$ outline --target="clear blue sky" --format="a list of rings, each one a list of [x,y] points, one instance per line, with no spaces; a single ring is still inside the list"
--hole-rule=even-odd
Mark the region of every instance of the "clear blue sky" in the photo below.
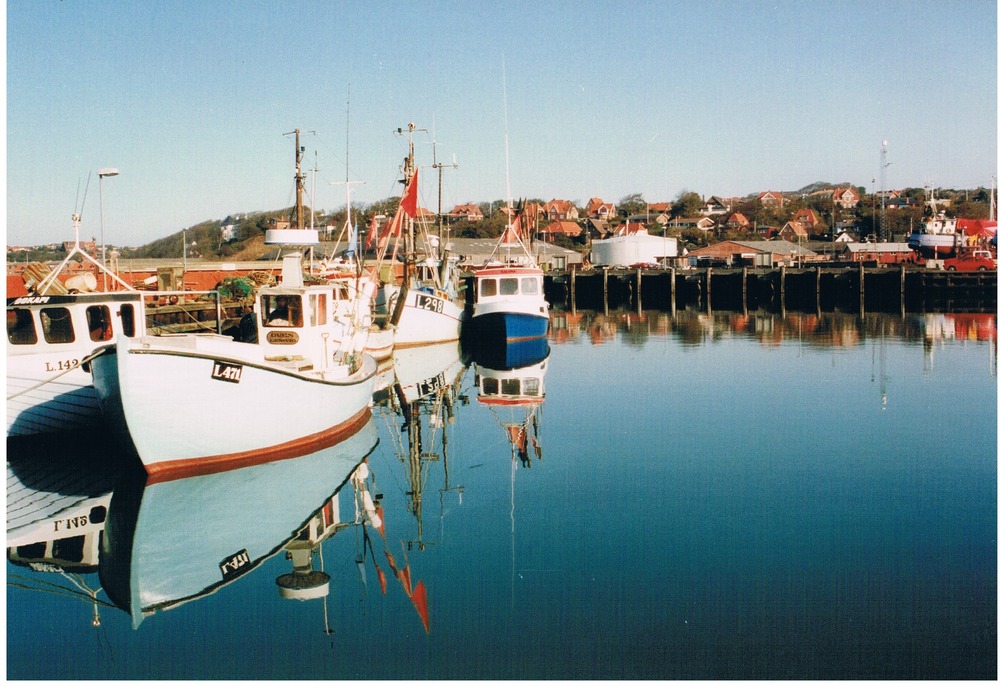
[[[31,244],[72,239],[71,214],[81,201],[88,175],[93,175],[83,211],[82,238],[100,235],[97,168],[118,167],[121,175],[104,181],[105,234],[109,244],[137,245],[230,213],[282,208],[292,204],[293,142],[283,133],[302,128],[308,168],[318,159],[315,207],[332,210],[344,204],[344,180],[347,136],[355,200],[364,203],[399,194],[398,171],[407,143],[392,131],[411,122],[433,131],[439,158],[459,164],[444,171],[443,205],[506,198],[505,129],[509,140],[511,195],[584,202],[593,195],[612,201],[634,192],[651,202],[673,200],[682,190],[724,196],[797,189],[816,180],[868,186],[879,179],[880,142],[889,140],[887,186],[987,187],[997,168],[997,4],[988,0],[922,1],[640,2],[332,2],[7,0],[7,243]],[[421,205],[437,209],[430,133],[415,138],[422,174]]]

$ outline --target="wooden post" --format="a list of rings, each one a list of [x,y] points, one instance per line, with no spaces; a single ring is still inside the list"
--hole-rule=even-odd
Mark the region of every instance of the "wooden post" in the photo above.
[[[901,265],[900,278],[900,311],[901,315],[905,315],[905,291],[906,271],[905,264]]]
[[[817,315],[821,315],[821,267],[817,264],[816,271],[816,309]]]
[[[783,264],[780,268],[779,287],[780,307],[783,318],[785,315],[786,308],[785,301],[786,268]]]
[[[641,317],[642,309],[642,268],[636,268],[636,306],[637,312]]]
[[[742,296],[743,314],[746,315],[748,310],[747,306],[748,302],[747,293],[747,280],[748,272],[747,267],[744,266],[742,270]]]
[[[574,315],[576,314],[576,270],[571,268],[570,275],[570,298],[571,310]]]
[[[603,267],[603,275],[604,311],[605,316],[607,316],[609,311],[608,284],[608,267]]]
[[[865,270],[863,262],[860,266],[859,275],[859,308],[861,317],[864,318],[865,300]]]
[[[676,317],[676,292],[677,288],[676,275],[676,269],[673,267],[670,268],[670,283],[671,315]]]
[[[708,267],[706,270],[706,311],[711,313],[711,308],[712,304],[711,295],[712,267]]]

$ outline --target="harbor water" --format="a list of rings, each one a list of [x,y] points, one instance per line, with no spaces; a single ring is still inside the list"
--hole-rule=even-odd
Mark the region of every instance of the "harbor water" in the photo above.
[[[24,491],[86,500],[96,544],[87,565],[29,563],[40,547],[7,550],[7,678],[26,679],[997,679],[997,336],[995,315],[798,314],[554,312],[548,342],[539,359],[488,360],[455,346],[429,374],[387,376],[365,429],[341,445],[313,454],[214,476],[146,486],[139,466],[102,434],[8,443],[8,536]],[[296,599],[286,582],[299,572],[295,542],[313,544],[310,566],[330,578],[323,593]],[[318,543],[303,535],[313,522],[342,522]],[[379,520],[364,522],[364,492],[379,506]],[[366,459],[367,482],[359,491],[355,466]],[[502,397],[517,384],[523,403]],[[220,424],[240,408],[218,409]],[[82,524],[55,520],[65,530]]]

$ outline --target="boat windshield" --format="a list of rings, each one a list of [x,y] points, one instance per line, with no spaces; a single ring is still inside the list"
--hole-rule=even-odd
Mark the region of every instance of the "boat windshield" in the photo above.
[[[264,327],[302,327],[302,301],[300,296],[294,295],[264,295],[261,299],[263,313],[267,313],[264,319]]]

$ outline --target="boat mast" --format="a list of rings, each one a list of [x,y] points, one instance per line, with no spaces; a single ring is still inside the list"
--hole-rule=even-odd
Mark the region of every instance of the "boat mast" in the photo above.
[[[297,128],[292,132],[287,132],[285,135],[295,134],[296,167],[294,176],[296,188],[296,207],[295,212],[297,229],[305,229],[304,222],[303,200],[304,182],[304,175],[302,172],[302,159],[304,148],[300,143],[301,130]]]
[[[407,229],[406,244],[404,248],[404,283],[408,284],[412,283],[415,260],[415,219],[407,216]],[[413,131],[427,131],[427,129],[418,129],[414,123],[410,122],[407,127],[408,145],[408,156],[404,159],[403,172],[403,177],[404,194],[415,172],[413,135]],[[396,134],[403,135],[403,128],[398,128]]]

